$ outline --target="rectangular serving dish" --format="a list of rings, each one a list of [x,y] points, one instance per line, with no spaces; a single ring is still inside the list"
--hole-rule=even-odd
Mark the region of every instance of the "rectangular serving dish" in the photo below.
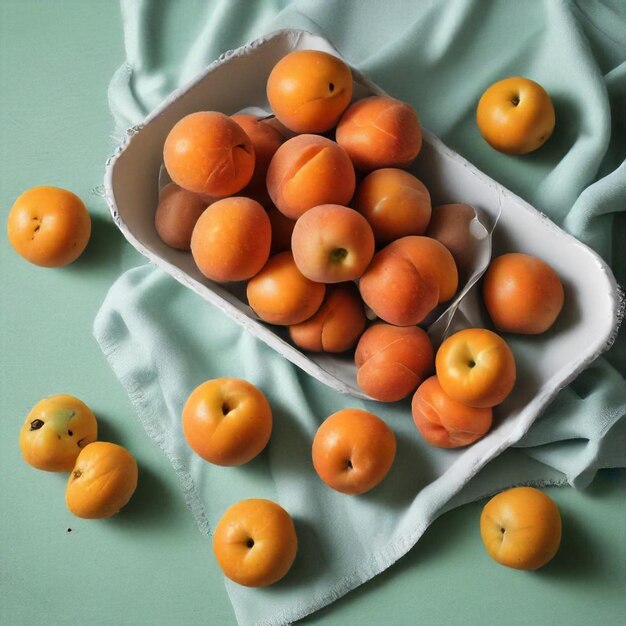
[[[539,337],[509,337],[518,365],[518,385],[499,411],[506,430],[515,428],[518,436],[528,428],[557,392],[609,346],[620,322],[620,293],[611,270],[595,252],[559,228],[544,215],[484,174],[425,130],[423,148],[410,170],[427,185],[434,203],[464,202],[472,205],[494,223],[500,217],[493,235],[494,255],[514,250],[536,255],[551,264],[563,279],[566,293],[565,307],[553,329]],[[242,285],[218,285],[204,278],[196,267],[190,254],[169,248],[159,238],[154,227],[154,214],[158,199],[158,185],[164,140],[175,123],[189,113],[201,110],[219,110],[229,115],[249,107],[269,108],[265,94],[266,81],[272,68],[281,57],[295,49],[317,49],[341,56],[324,38],[301,30],[283,30],[271,34],[236,50],[225,53],[189,84],[173,93],[139,125],[129,130],[124,142],[107,162],[104,183],[106,199],[115,222],[129,242],[149,260],[229,316],[303,370],[339,392],[366,398],[356,385],[356,369],[351,358],[324,354],[305,354],[289,343],[285,331],[256,320],[245,300]],[[385,93],[353,69],[356,98]]]

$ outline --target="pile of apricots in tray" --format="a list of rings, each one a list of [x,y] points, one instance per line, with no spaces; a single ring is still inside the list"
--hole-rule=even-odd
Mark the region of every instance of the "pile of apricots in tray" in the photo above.
[[[447,449],[472,445],[492,427],[493,409],[505,400],[516,383],[516,366],[512,350],[499,333],[539,334],[551,328],[563,307],[564,293],[558,274],[542,259],[514,252],[493,259],[482,280],[483,303],[497,331],[470,327],[449,336],[435,349],[424,327],[432,313],[453,298],[466,271],[463,246],[453,232],[475,212],[463,203],[433,207],[427,186],[406,170],[421,151],[422,134],[417,115],[411,105],[383,95],[354,101],[351,69],[339,58],[320,51],[306,50],[289,53],[274,66],[266,85],[271,114],[264,117],[201,110],[183,117],[171,128],[163,146],[163,163],[171,182],[162,188],[155,214],[155,230],[166,245],[191,253],[200,272],[214,283],[245,282],[248,305],[264,323],[288,328],[290,340],[303,351],[353,354],[360,388],[375,401],[394,402],[410,397],[416,432],[430,445]],[[122,447],[96,442],[96,419],[86,405],[71,396],[59,396],[39,402],[24,422],[20,442],[25,461],[43,470],[72,471],[67,491],[68,508],[82,517],[105,517],[116,513],[131,497],[137,481],[137,463]],[[191,392],[182,411],[182,431],[192,451],[208,462],[223,466],[242,465],[259,455],[272,436],[272,408],[262,391],[245,380],[220,378],[206,381]],[[251,498],[229,507],[215,528],[212,546],[224,574],[241,585],[267,586],[287,575],[297,552],[297,534],[289,513],[272,501]],[[360,409],[343,409],[324,419],[311,443],[313,467],[322,481],[337,492],[356,496],[378,487],[396,459],[396,437],[380,417]],[[561,522],[557,506],[542,492],[524,487],[501,493],[485,506],[480,529],[488,553],[501,564],[522,569],[540,568],[553,557],[560,543]],[[91,230],[76,197],[52,188],[38,188],[20,196],[9,217],[9,240],[21,255],[38,265],[57,266],[73,261],[84,249]],[[549,97],[537,83],[516,77],[490,86],[479,103],[477,121],[484,138],[498,150],[519,154],[538,148],[551,134],[555,116]],[[536,116],[531,109],[538,101],[545,114]],[[46,216],[43,199],[55,210]],[[91,488],[81,491],[81,478]],[[115,477],[101,485],[101,476]]]

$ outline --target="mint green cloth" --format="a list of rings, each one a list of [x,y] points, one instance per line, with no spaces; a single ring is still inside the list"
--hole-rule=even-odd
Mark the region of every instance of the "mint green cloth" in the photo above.
[[[626,340],[623,330],[606,356],[599,359],[563,392],[513,449],[509,449],[485,467],[460,468],[455,462],[460,452],[429,448],[416,433],[407,402],[388,406],[337,395],[290,364],[215,309],[156,268],[147,265],[128,271],[113,285],[95,321],[94,333],[116,374],[128,392],[147,432],[164,450],[178,474],[190,509],[206,534],[228,505],[248,496],[277,499],[294,517],[300,541],[299,555],[289,576],[271,588],[256,591],[225,582],[240,624],[280,624],[293,621],[329,603],[391,565],[416,543],[427,527],[440,513],[517,483],[587,485],[600,467],[626,467]],[[139,1],[122,3],[127,62],[114,76],[109,93],[118,133],[137,123],[172,90],[188,81],[221,53],[277,28],[302,28],[324,34],[350,62],[387,91],[415,106],[424,125],[465,157],[543,211],[564,228],[596,249],[613,267],[620,283],[626,282],[626,101],[626,10],[623,3],[513,2],[318,1],[270,2],[188,0],[177,3]],[[227,469],[209,465],[191,453],[182,436],[179,413],[193,386],[218,375],[249,379],[266,393],[274,409],[274,430],[268,450],[247,466]],[[396,464],[383,485],[365,496],[353,498],[334,493],[319,482],[310,462],[310,444],[318,424],[330,413],[347,406],[367,408],[384,418],[396,432],[399,444]],[[536,79],[553,95],[557,114],[557,131],[544,148],[527,157],[509,157],[491,150],[480,137],[473,119],[476,102],[488,83],[516,73]]]

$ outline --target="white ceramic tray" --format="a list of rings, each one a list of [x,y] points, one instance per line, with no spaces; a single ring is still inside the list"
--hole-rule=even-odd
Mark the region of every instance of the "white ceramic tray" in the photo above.
[[[551,264],[563,279],[566,294],[564,310],[552,330],[538,337],[507,337],[513,348],[518,366],[518,382],[514,391],[499,411],[511,428],[515,425],[525,431],[556,393],[610,345],[619,325],[620,311],[619,289],[609,268],[596,253],[560,229],[545,216],[477,169],[425,130],[423,148],[416,161],[409,169],[423,181],[431,192],[433,203],[464,202],[473,205],[493,224],[500,215],[493,239],[494,254],[510,251],[520,251],[539,256]],[[365,398],[356,385],[356,370],[351,358],[320,354],[304,354],[288,342],[286,331],[256,321],[245,301],[245,288],[240,285],[219,285],[205,279],[196,268],[190,254],[173,250],[161,241],[154,228],[154,214],[158,199],[158,185],[164,140],[175,123],[186,114],[201,110],[217,110],[231,114],[248,107],[269,108],[265,94],[266,81],[272,68],[281,57],[295,49],[317,49],[341,56],[325,39],[300,30],[283,30],[259,39],[244,47],[224,54],[188,85],[173,93],[138,126],[129,130],[125,141],[107,162],[104,182],[106,198],[116,224],[134,247],[151,261],[229,316],[305,371],[339,392]],[[355,97],[384,93],[354,69]]]

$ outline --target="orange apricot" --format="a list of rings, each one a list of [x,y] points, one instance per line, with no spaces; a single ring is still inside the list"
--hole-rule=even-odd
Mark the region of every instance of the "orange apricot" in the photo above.
[[[161,191],[155,215],[155,228],[162,241],[171,247],[182,250],[190,250],[192,233],[197,221],[209,203],[197,194],[188,191],[173,183],[169,183]]]
[[[173,182],[190,191],[214,197],[221,197],[237,193],[249,183],[253,175],[255,164],[255,154],[252,142],[246,133],[237,122],[222,113],[210,111],[191,113],[178,121],[170,131],[165,141],[163,154],[165,167]]]
[[[355,172],[349,157],[335,142],[320,136],[307,134],[294,137],[283,144],[276,152],[270,164],[267,175],[267,187],[270,197],[277,208],[288,217],[295,220],[312,207],[324,204],[332,204],[347,205],[353,196],[355,188]]]
[[[410,164],[419,153],[422,143],[421,128],[415,110],[408,104],[392,98],[383,96],[373,96],[358,101],[349,107],[340,120],[336,133],[336,139],[340,146],[345,149],[357,169],[368,171],[379,168],[392,167],[404,167]]]
[[[352,95],[352,77],[350,69],[342,60],[328,53],[314,50],[300,50],[288,54],[275,65],[269,77],[267,85],[267,96],[272,109],[277,119],[289,129],[297,133],[322,133],[333,128],[351,101]]]

